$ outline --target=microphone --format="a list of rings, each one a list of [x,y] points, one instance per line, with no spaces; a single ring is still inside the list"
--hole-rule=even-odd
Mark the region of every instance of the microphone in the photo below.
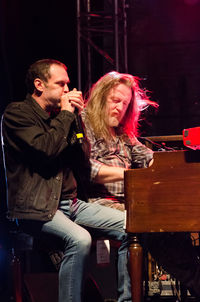
[[[75,116],[75,120],[74,118],[75,124],[75,130],[77,139],[80,144],[82,144],[83,143],[84,133],[82,125],[82,122],[80,117],[78,113],[78,109],[76,107],[74,112]]]

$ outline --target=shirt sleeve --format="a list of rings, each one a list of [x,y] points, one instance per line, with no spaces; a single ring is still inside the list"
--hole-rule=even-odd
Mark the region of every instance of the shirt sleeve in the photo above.
[[[87,127],[86,133],[90,146],[90,159],[91,171],[90,178],[91,176],[91,181],[95,181],[94,180],[99,172],[100,168],[104,165],[103,158],[101,157],[101,153],[99,148],[98,147],[98,141],[97,141],[91,128]]]
[[[101,158],[101,140],[97,140],[91,127],[89,121],[88,123],[85,117],[85,112],[82,112],[82,118],[84,123],[85,129],[85,133],[90,146],[90,166],[91,170],[90,175],[91,181],[95,181],[94,180],[98,173],[102,165],[104,165],[103,158],[102,156]]]
[[[153,158],[153,151],[141,143],[137,140],[136,141],[134,145],[133,145],[131,149],[132,163],[132,168],[144,168],[148,167],[150,162]]]

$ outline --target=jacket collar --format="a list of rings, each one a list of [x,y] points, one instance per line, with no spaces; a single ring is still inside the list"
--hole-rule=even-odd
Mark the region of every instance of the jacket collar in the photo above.
[[[50,118],[49,114],[42,108],[30,94],[27,94],[26,97],[25,101],[30,105],[35,112],[40,115],[42,119],[47,120]]]

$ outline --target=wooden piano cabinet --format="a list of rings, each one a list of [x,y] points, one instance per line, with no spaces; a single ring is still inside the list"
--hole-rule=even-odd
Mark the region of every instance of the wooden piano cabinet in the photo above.
[[[145,169],[135,169],[125,171],[125,205],[127,214],[126,225],[126,231],[131,235],[130,254],[130,270],[132,290],[132,300],[135,302],[140,302],[142,298],[142,249],[137,240],[137,233],[154,232],[198,232],[200,229],[200,151],[167,151],[165,152],[155,152],[153,165]]]

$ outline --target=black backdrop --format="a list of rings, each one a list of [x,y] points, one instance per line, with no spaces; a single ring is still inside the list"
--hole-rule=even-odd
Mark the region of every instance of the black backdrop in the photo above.
[[[148,90],[152,91],[152,98],[159,103],[160,107],[158,113],[147,112],[142,135],[158,135],[181,134],[182,128],[199,126],[200,104],[199,98],[200,92],[200,13],[200,0],[126,0],[129,5],[128,14],[128,71],[144,79],[143,84]],[[76,1],[58,0],[59,1],[43,0],[26,1],[22,0],[0,0],[0,113],[1,115],[7,103],[13,100],[23,99],[25,92],[24,79],[26,70],[31,63],[40,58],[52,57],[62,61],[68,66],[69,74],[71,81],[71,87],[77,87],[76,12]],[[104,73],[104,67],[100,68],[102,60],[98,55],[91,72],[96,75],[94,81]],[[92,6],[95,10],[95,1],[91,0]],[[107,0],[111,6],[113,0]],[[100,5],[98,1],[98,9]]]
[[[200,126],[200,25],[200,0],[139,0],[133,1],[129,13],[129,24],[130,28],[129,33],[129,71],[146,79],[144,83],[147,88],[152,91],[152,97],[159,103],[160,107],[158,113],[151,118],[152,126],[148,128],[147,133],[157,135],[181,134],[183,129],[189,127]]]
[[[1,109],[11,100],[15,100],[22,99],[25,94],[25,90],[24,81],[25,73],[29,65],[38,59],[50,57],[63,61],[69,67],[69,74],[72,82],[76,81],[77,74],[76,57],[76,1],[56,0],[58,1],[46,0],[36,0],[32,1],[18,0],[14,1],[10,0],[0,0],[0,41],[1,45],[0,68],[0,87]]]

